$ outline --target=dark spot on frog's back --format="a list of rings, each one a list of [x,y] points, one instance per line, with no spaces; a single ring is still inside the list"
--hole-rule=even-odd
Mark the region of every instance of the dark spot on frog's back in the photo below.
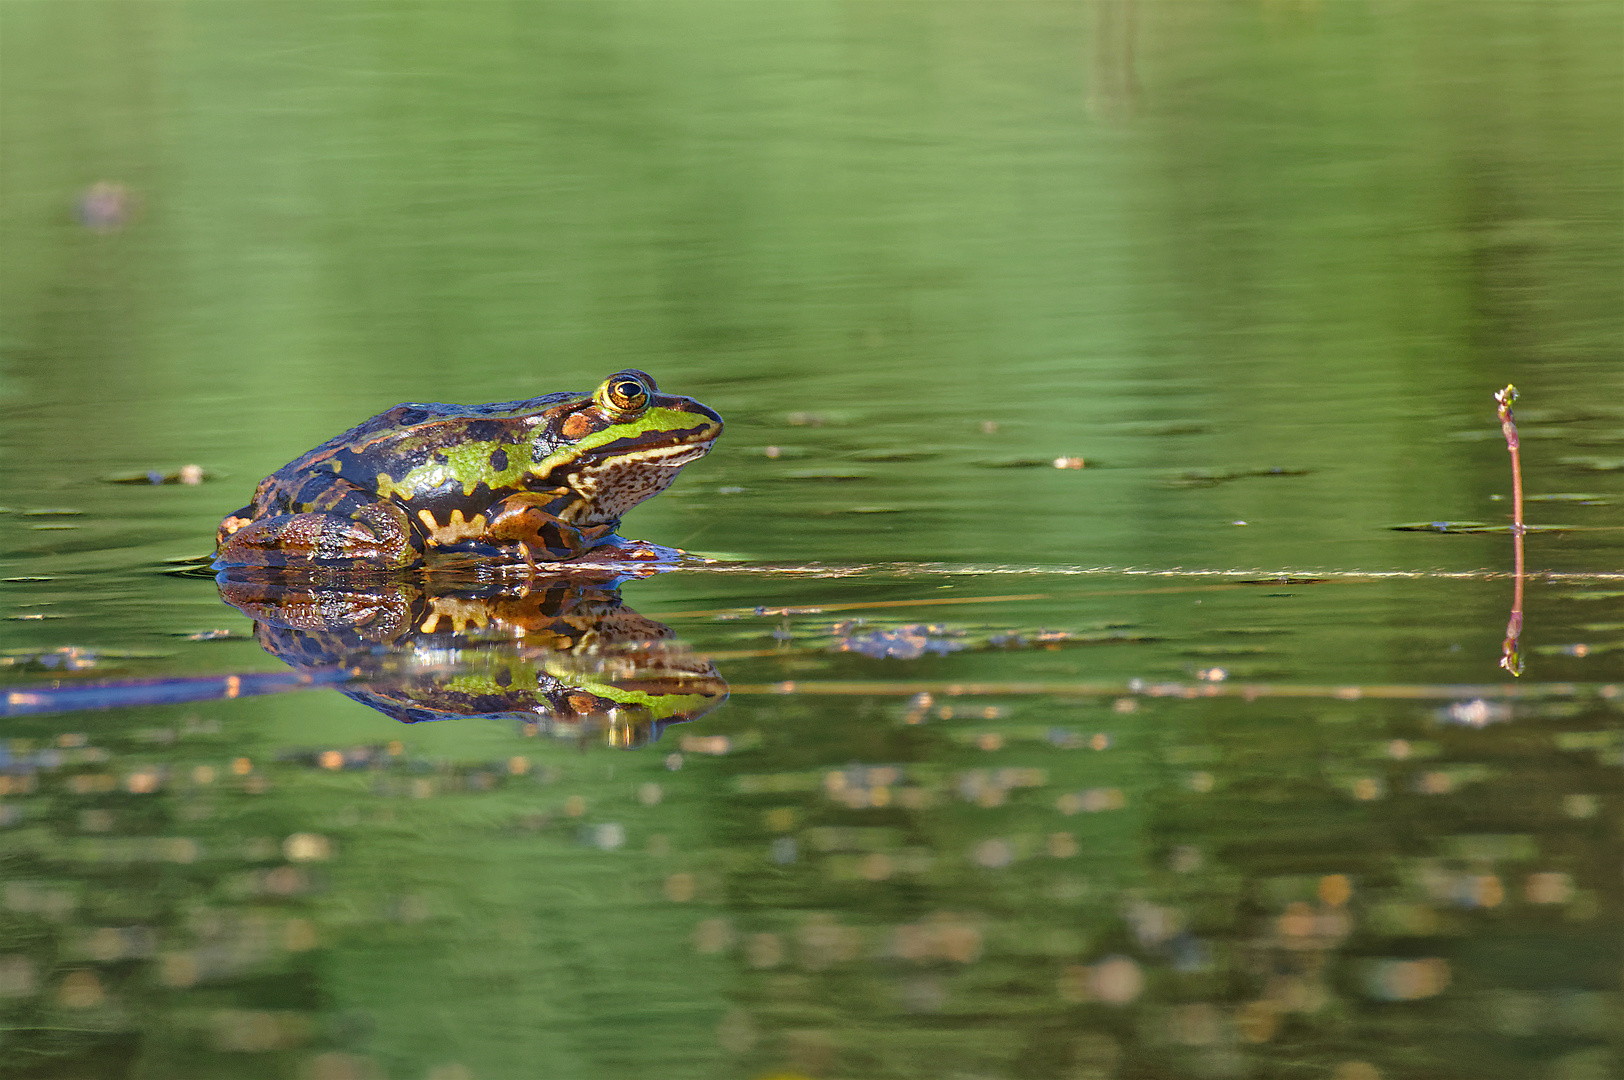
[[[465,436],[468,441],[477,442],[483,442],[502,441],[506,435],[506,427],[501,421],[485,419],[467,420],[465,427]]]
[[[508,468],[509,462],[508,454],[506,448],[499,448],[490,455],[489,463],[491,470],[495,472],[500,472],[504,471]]]
[[[302,509],[329,509],[327,504],[335,501],[334,481],[331,475],[316,475],[305,481],[300,487],[294,499],[295,504]]]
[[[427,409],[414,405],[402,405],[397,407],[392,418],[395,423],[402,425],[414,425],[419,424],[428,419],[431,414]]]

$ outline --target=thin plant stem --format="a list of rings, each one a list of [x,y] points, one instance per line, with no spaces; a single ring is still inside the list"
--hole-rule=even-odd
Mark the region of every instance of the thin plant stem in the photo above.
[[[1518,393],[1512,383],[1496,393],[1497,413],[1511,460],[1513,484],[1513,521],[1511,529],[1514,547],[1514,598],[1499,665],[1515,677],[1523,674],[1523,662],[1519,644],[1523,621],[1525,570],[1525,526],[1523,514],[1523,488],[1520,464],[1520,444],[1512,407]]]

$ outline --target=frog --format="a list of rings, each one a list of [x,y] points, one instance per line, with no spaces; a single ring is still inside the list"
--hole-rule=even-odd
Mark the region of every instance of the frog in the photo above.
[[[626,607],[618,592],[618,577],[599,567],[527,578],[522,583],[460,580],[436,574],[324,578],[270,576],[242,567],[217,577],[221,598],[255,621],[254,635],[261,647],[317,684],[342,676],[341,693],[402,723],[481,717],[516,718],[546,733],[570,738],[598,736],[609,746],[632,750],[656,741],[667,726],[696,720],[717,708],[728,698],[728,685],[709,659],[684,647],[671,629]]]
[[[539,563],[566,563],[590,554],[655,559],[663,549],[622,538],[615,532],[628,509],[668,488],[684,466],[707,454],[722,431],[722,417],[693,398],[662,393],[648,372],[630,367],[613,373],[591,393],[561,392],[515,401],[476,405],[401,403],[322,443],[261,480],[249,504],[225,517],[218,528],[214,567],[336,567],[405,570],[450,552],[524,562],[534,574]]]

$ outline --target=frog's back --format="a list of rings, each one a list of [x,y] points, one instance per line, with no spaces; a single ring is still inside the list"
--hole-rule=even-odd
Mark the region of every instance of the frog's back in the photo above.
[[[304,502],[300,497],[313,477],[339,475],[360,486],[375,490],[374,478],[380,474],[398,477],[429,460],[436,451],[473,440],[502,442],[524,436],[535,416],[553,406],[580,398],[581,394],[564,392],[516,401],[470,405],[410,402],[398,404],[304,453],[264,479],[255,495],[261,510],[289,502]]]
[[[382,465],[416,467],[437,449],[470,440],[487,441],[505,440],[528,427],[527,418],[557,404],[579,398],[581,394],[559,393],[524,400],[473,405],[438,403],[401,403],[330,439],[283,466],[274,476],[288,478],[329,471],[334,459],[374,461]]]

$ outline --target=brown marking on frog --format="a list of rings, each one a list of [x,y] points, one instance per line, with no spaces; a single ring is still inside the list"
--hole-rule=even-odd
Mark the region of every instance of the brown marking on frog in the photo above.
[[[594,430],[594,426],[590,418],[583,412],[576,412],[568,417],[562,426],[562,434],[569,439],[579,439]]]

